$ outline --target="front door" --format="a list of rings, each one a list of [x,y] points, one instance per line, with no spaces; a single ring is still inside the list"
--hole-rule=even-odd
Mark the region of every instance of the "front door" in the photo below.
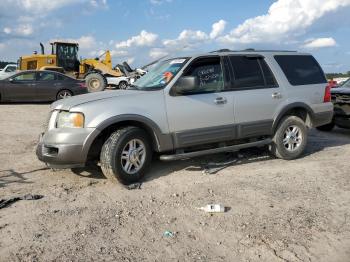
[[[180,148],[201,144],[223,141],[231,139],[234,135],[233,126],[234,119],[233,112],[233,99],[229,92],[224,92],[225,86],[223,68],[220,56],[211,56],[209,57],[203,57],[195,59],[184,71],[183,76],[194,76],[197,80],[198,86],[193,90],[189,92],[180,94],[174,94],[172,89],[166,97],[167,112],[169,128],[174,137],[175,147]]]
[[[4,97],[6,100],[17,101],[30,101],[35,100],[36,96],[36,73],[34,72],[25,72],[16,75],[11,78],[8,79],[4,85],[5,88]]]

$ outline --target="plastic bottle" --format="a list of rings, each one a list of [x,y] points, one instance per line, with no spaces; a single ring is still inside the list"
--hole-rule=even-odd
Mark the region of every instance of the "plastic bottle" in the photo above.
[[[198,209],[205,211],[203,212],[212,213],[221,213],[225,212],[225,207],[223,205],[217,204],[210,204],[203,207],[201,207]]]

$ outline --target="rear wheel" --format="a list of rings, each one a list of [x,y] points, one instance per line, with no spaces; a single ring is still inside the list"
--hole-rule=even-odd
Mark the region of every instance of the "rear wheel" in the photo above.
[[[118,89],[124,90],[122,89],[127,89],[128,86],[126,81],[121,81],[118,86],[120,88]]]
[[[56,100],[64,99],[69,97],[73,96],[73,93],[71,91],[67,90],[61,90],[57,93],[56,98]]]
[[[99,73],[89,73],[85,78],[86,83],[88,91],[91,92],[95,92],[102,91],[106,88],[107,84],[106,78],[102,75]]]
[[[152,148],[147,133],[142,129],[135,127],[125,127],[111,134],[102,147],[100,156],[101,168],[105,176],[110,179],[119,181],[124,184],[130,184],[139,181],[144,175],[150,165],[152,157]]]
[[[327,132],[328,131],[332,131],[335,126],[335,124],[336,123],[333,122],[329,123],[329,124],[317,127],[318,130]]]
[[[277,129],[273,138],[273,142],[270,148],[271,153],[273,153],[276,157],[281,158],[286,160],[290,160],[298,158],[304,151],[307,143],[307,128],[303,120],[298,117],[294,116],[285,116],[281,121]]]

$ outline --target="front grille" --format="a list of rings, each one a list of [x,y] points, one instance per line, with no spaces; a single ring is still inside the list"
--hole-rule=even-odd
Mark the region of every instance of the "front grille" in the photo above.
[[[336,103],[350,103],[350,95],[342,94],[334,94],[336,95],[332,95],[332,101]]]

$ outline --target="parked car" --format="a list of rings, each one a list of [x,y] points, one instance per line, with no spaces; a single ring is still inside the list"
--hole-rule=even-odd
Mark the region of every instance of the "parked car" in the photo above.
[[[40,160],[55,168],[84,166],[88,162],[99,162],[106,177],[118,180],[126,184],[140,180],[150,165],[155,151],[159,154],[161,160],[176,160],[252,147],[268,146],[270,151],[277,157],[288,160],[302,156],[307,143],[307,129],[327,124],[332,120],[333,106],[330,100],[330,91],[324,74],[318,63],[310,54],[294,52],[248,50],[240,52],[219,51],[188,57],[180,57],[161,61],[127,90],[108,91],[69,98],[52,104],[47,130],[42,134],[37,149],[37,155]]]
[[[17,69],[17,65],[15,64],[10,64],[6,65],[3,69],[0,69],[0,80],[11,76],[11,75],[15,74]]]
[[[57,72],[49,71],[23,71],[0,81],[0,102],[19,101],[52,101],[76,95],[87,93],[87,89],[85,84],[83,81],[74,79]]]
[[[107,77],[107,84],[110,86],[116,87],[120,89],[127,89],[127,88],[130,83],[129,78],[124,76],[120,76],[122,77]]]
[[[332,101],[334,105],[334,114],[332,122],[326,125],[325,125],[318,127],[319,130],[324,131],[330,131],[336,126],[340,127],[341,128],[345,128],[350,129],[350,79],[345,82],[339,87],[335,88],[332,88],[331,93]]]

